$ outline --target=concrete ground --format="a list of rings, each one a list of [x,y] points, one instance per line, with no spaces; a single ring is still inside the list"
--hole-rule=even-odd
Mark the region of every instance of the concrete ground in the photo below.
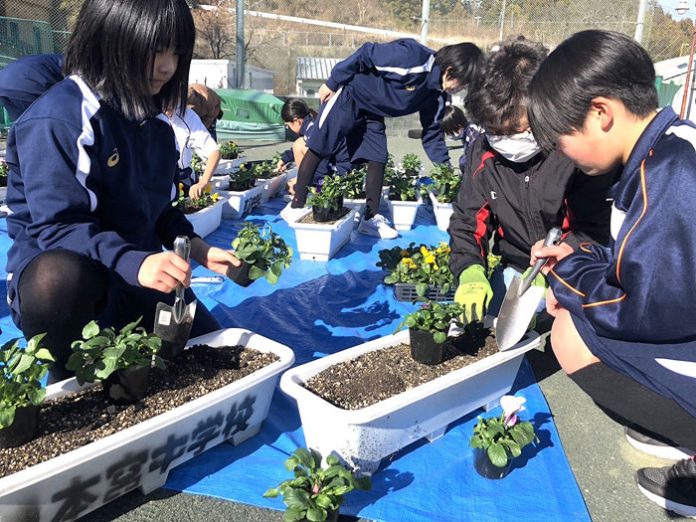
[[[602,413],[559,368],[550,348],[530,352],[528,356],[532,362],[538,382],[549,404],[568,459],[593,520],[611,522],[653,522],[668,521],[682,518],[667,512],[648,500],[638,490],[633,480],[634,473],[639,467],[667,465],[671,462],[646,455],[632,448],[624,439],[622,427]],[[92,522],[116,520],[122,522],[150,521],[167,522],[202,521],[273,522],[282,520],[282,512],[256,508],[241,504],[204,497],[159,490],[147,496],[133,492],[86,516],[83,520]],[[398,161],[407,152],[418,153],[429,166],[419,142],[410,138],[389,138],[389,149]],[[243,148],[250,159],[268,159],[275,151],[287,149],[287,144],[265,144],[261,146],[249,143]],[[553,484],[539,484],[540,495],[553,495]],[[458,159],[458,150],[452,157]],[[356,520],[346,516],[343,520]]]

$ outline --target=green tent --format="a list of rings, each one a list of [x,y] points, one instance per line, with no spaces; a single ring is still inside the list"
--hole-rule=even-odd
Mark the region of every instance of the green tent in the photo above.
[[[244,139],[259,140],[285,140],[285,129],[280,114],[283,105],[283,101],[272,95],[263,92],[252,90],[224,89],[214,89],[222,100],[223,119],[218,121],[216,127],[218,139],[223,141],[231,139],[236,140]]]

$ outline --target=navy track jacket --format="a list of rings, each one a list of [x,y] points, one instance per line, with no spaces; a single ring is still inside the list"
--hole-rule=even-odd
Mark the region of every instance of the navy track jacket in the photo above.
[[[422,142],[429,159],[435,163],[449,163],[449,156],[440,124],[445,104],[449,100],[449,96],[442,88],[441,78],[443,73],[435,62],[435,52],[412,39],[403,39],[383,44],[370,43],[364,44],[357,51],[334,67],[326,84],[331,90],[336,91],[342,86],[350,86],[352,96],[361,108],[374,114],[385,117],[397,117],[419,112],[421,124],[423,128]]]
[[[560,304],[569,311],[585,344],[603,362],[658,392],[674,399],[694,416],[696,412],[696,227],[694,221],[694,202],[696,198],[696,126],[680,120],[670,108],[663,108],[641,135],[626,164],[619,181],[612,191],[614,199],[611,222],[613,244],[609,247],[586,245],[557,264],[547,279]]]
[[[51,87],[63,79],[63,56],[58,54],[29,56],[10,63],[2,71],[0,75],[0,104],[4,106],[12,120],[16,121],[19,117],[34,101]]]
[[[10,168],[7,203],[13,213],[7,217],[8,231],[13,243],[8,253],[7,272],[17,274],[38,254],[49,249],[63,248],[90,257],[118,274],[129,284],[138,285],[137,274],[145,257],[171,247],[177,234],[196,238],[192,227],[180,210],[171,206],[177,194],[176,179],[178,154],[172,129],[168,123],[158,117],[139,122],[129,121],[105,103],[77,76],[71,76],[57,84],[28,108],[10,129],[7,147],[7,163]]]

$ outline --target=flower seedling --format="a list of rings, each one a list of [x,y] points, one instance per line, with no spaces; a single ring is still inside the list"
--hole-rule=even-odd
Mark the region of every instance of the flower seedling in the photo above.
[[[393,201],[418,201],[419,189],[416,179],[411,177],[397,175],[392,177],[389,183],[389,199]]]
[[[9,169],[6,162],[4,160],[0,160],[0,187],[6,187],[7,185],[8,179]]]
[[[316,451],[311,449],[299,448],[285,461],[285,469],[294,472],[294,478],[284,481],[275,488],[268,489],[263,496],[269,498],[275,498],[282,494],[283,501],[287,507],[284,516],[285,522],[290,522],[306,520],[314,522],[326,521],[332,513],[337,513],[346,494],[355,489],[368,490],[372,487],[369,477],[357,478],[354,473],[343,466],[335,455],[331,455],[326,458],[327,468],[321,468],[322,456]]]
[[[284,268],[290,267],[293,252],[280,235],[273,232],[268,224],[261,229],[251,223],[246,223],[233,241],[232,246],[235,250],[235,255],[241,260],[251,265],[249,272],[249,279],[254,280],[265,277],[270,284],[276,284]]]
[[[242,192],[251,189],[255,184],[256,178],[253,171],[242,166],[238,171],[229,174],[229,191]]]
[[[430,286],[438,286],[442,294],[447,294],[454,283],[454,278],[449,268],[450,248],[445,242],[436,247],[421,245],[414,249],[413,244],[400,252],[401,258],[384,280],[385,284],[389,285],[398,283],[413,284],[416,288],[416,295],[423,300]],[[393,263],[395,255],[384,255],[389,258],[389,266]],[[382,261],[382,255],[380,251],[380,258]],[[390,269],[385,264],[385,269]]]
[[[417,176],[420,172],[422,165],[421,161],[417,155],[412,153],[404,154],[401,164],[401,169],[404,174],[408,176]]]
[[[26,348],[20,348],[18,339],[14,339],[5,343],[0,349],[0,429],[7,428],[13,424],[17,409],[33,405],[38,406],[43,402],[46,393],[40,382],[45,376],[54,360],[49,350],[41,345],[45,334],[40,334],[31,338],[28,342]]]
[[[73,352],[66,363],[66,368],[75,372],[78,383],[93,382],[106,379],[114,372],[134,367],[150,366],[152,362],[159,368],[165,369],[163,361],[157,354],[161,346],[161,339],[154,334],[148,334],[143,327],[138,326],[142,317],[124,327],[117,334],[112,327],[100,328],[96,321],[92,320],[82,330],[83,339],[74,341],[71,345]]]
[[[237,144],[233,141],[230,141],[219,144],[219,150],[222,159],[228,160],[237,158],[239,154],[239,149]]]
[[[179,188],[179,195],[176,204],[185,214],[191,214],[213,205],[219,198],[219,193],[210,193],[205,191],[197,198],[191,198],[184,195],[183,187],[180,183]]]
[[[367,166],[363,166],[359,168],[353,169],[341,177],[342,185],[342,193],[345,199],[353,200],[358,199],[362,199],[366,198],[364,188],[366,175],[367,175]]]
[[[397,328],[397,330],[405,326],[409,328],[431,333],[435,342],[439,344],[444,343],[447,338],[450,326],[453,323],[460,327],[464,327],[461,318],[463,311],[462,306],[456,303],[445,303],[429,302],[424,304],[416,311],[407,315]]]
[[[311,187],[310,190],[311,195],[310,202],[311,206],[318,208],[327,209],[337,213],[341,209],[343,196],[343,191],[344,185],[339,175],[329,175],[324,178],[317,188]]]
[[[527,400],[523,397],[519,397],[506,395],[501,398],[500,402],[503,412],[500,416],[487,418],[478,417],[478,421],[474,428],[474,434],[469,441],[472,448],[484,450],[492,464],[501,468],[507,465],[509,459],[521,456],[522,449],[529,444],[538,441],[533,425],[528,421],[520,421],[518,414],[525,409],[523,405]]]
[[[438,164],[431,172],[430,176],[433,182],[431,185],[436,193],[438,202],[443,203],[452,203],[456,197],[462,180],[461,175],[450,166],[446,164]]]

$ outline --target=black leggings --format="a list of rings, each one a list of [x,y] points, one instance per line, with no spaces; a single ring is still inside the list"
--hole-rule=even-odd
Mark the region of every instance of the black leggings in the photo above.
[[[367,173],[365,185],[366,199],[366,205],[365,220],[379,213],[379,205],[381,198],[381,193],[384,177],[385,163],[373,161],[368,161]],[[302,160],[298,169],[297,180],[296,184],[294,188],[295,194],[291,206],[293,208],[302,208],[306,203],[309,184],[313,178],[317,167],[322,159],[311,150],[308,150]]]
[[[635,426],[639,430],[655,435],[660,439],[671,441],[681,446],[696,452],[696,417],[691,415],[673,400],[665,397],[647,388],[636,381],[612,369],[600,362],[588,366],[568,376],[586,393],[592,398],[594,402],[610,416],[622,424]]]
[[[141,325],[148,331],[152,331],[156,305],[159,301],[173,303],[174,294],[165,294],[152,290],[128,285],[119,277],[94,260],[68,250],[57,249],[44,252],[35,258],[22,272],[17,289],[20,306],[21,329],[27,339],[37,334],[46,333],[44,343],[50,350],[56,361],[51,371],[50,382],[55,382],[73,375],[63,367],[71,353],[70,344],[81,337],[82,328],[92,319],[97,319],[101,327],[109,326],[120,328],[142,316]],[[191,332],[192,337],[218,329],[219,325],[207,309],[199,303]],[[196,297],[187,289],[186,302],[190,302]]]

